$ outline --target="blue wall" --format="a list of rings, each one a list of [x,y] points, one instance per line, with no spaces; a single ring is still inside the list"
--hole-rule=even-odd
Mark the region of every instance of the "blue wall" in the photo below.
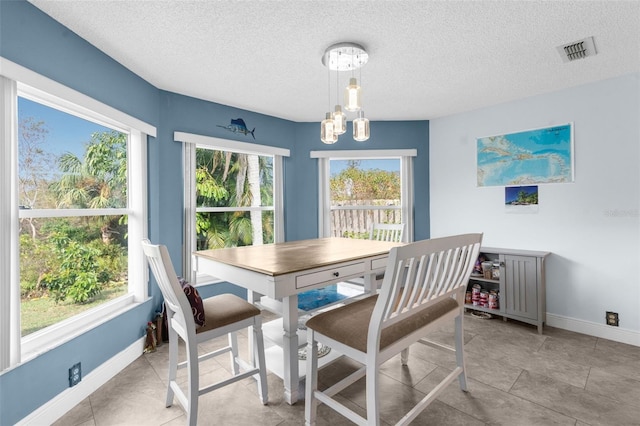
[[[153,125],[157,127],[157,138],[151,138],[148,145],[149,173],[149,238],[168,246],[172,258],[180,260],[182,247],[182,201],[183,197],[181,145],[173,141],[173,132],[180,131],[254,143],[251,135],[238,135],[216,126],[229,124],[231,118],[243,118],[249,127],[255,130],[255,143],[291,149],[291,157],[285,160],[285,198],[286,240],[293,240],[317,237],[318,207],[317,161],[309,157],[311,150],[416,148],[419,156],[415,158],[415,240],[429,237],[428,160],[428,122],[372,122],[371,139],[363,144],[352,141],[349,130],[337,145],[329,146],[320,143],[318,123],[297,123],[159,90],[128,70],[24,0],[0,1],[0,56],[19,64]],[[82,362],[84,376],[143,336],[146,321],[151,318],[160,302],[159,290],[152,284],[148,292],[152,299],[120,316],[68,342],[0,375],[0,424],[13,424],[68,388],[68,367],[75,362]],[[205,297],[230,286],[222,285],[216,288],[201,289]]]

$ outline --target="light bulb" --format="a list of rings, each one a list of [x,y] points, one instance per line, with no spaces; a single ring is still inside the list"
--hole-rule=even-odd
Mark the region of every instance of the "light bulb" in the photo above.
[[[342,110],[340,105],[335,105],[335,111],[332,116],[334,124],[334,130],[335,134],[340,135],[345,133],[347,128],[346,124],[347,118],[346,120],[346,115]]]
[[[338,141],[338,136],[334,130],[334,122],[332,118],[332,113],[327,111],[325,120],[322,121],[321,126],[321,140],[326,144],[332,144]]]
[[[353,120],[353,137],[355,141],[360,141],[360,142],[368,140],[370,135],[370,124],[368,119],[364,117],[364,111],[360,110],[357,118]]]
[[[356,78],[350,78],[350,83],[346,88],[344,94],[344,109],[352,112],[361,110],[361,89],[357,82]]]

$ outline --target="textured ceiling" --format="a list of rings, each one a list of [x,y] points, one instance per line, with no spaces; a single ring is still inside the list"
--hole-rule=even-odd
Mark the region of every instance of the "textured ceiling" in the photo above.
[[[147,0],[73,1],[29,0],[37,7],[158,88],[295,121],[320,121],[337,100],[335,74],[328,88],[328,71],[320,62],[325,49],[336,42],[351,41],[364,45],[370,56],[369,63],[362,69],[363,109],[371,120],[407,120],[430,119],[640,71],[640,1],[315,1],[159,1]],[[569,63],[563,63],[556,47],[590,36],[594,37],[598,55]],[[346,85],[349,73],[341,73],[340,87]]]

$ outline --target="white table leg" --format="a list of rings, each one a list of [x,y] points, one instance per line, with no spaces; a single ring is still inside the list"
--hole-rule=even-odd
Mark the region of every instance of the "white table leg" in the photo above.
[[[374,273],[364,274],[364,289],[365,293],[371,294],[375,294],[377,290],[376,274]]]
[[[284,397],[287,403],[291,405],[295,404],[298,399],[299,382],[298,359],[298,337],[297,333],[298,323],[298,296],[295,294],[288,297],[283,298],[283,315],[284,337],[283,341],[284,375]]]
[[[252,326],[248,328],[248,358],[253,366],[257,366],[257,361],[255,358],[254,344],[255,345],[253,332],[253,328]],[[247,301],[252,304],[256,304],[260,299],[261,295],[251,290],[247,290]]]

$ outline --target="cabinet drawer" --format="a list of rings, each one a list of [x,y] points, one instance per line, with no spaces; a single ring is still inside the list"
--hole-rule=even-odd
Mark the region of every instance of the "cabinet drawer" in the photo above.
[[[296,288],[302,288],[322,283],[324,282],[335,281],[342,277],[347,277],[356,275],[363,275],[365,270],[364,261],[340,267],[329,268],[296,277]]]
[[[383,257],[385,258],[376,259],[372,260],[372,269],[375,270],[379,268],[386,268],[387,263],[388,259],[387,257]]]

